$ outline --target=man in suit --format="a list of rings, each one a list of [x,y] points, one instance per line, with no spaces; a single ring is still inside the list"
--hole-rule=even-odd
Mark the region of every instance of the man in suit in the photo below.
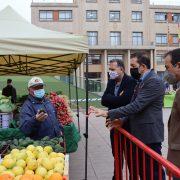
[[[124,106],[130,103],[134,90],[134,89],[136,85],[136,81],[125,73],[125,69],[123,61],[115,60],[111,62],[110,70],[109,74],[110,78],[108,82],[107,87],[102,97],[101,104],[106,107],[110,110],[110,109],[114,109],[119,107]],[[112,151],[113,157],[114,155],[114,129],[113,129],[111,130],[110,131],[110,136]],[[129,130],[128,123],[125,123],[123,127],[124,128],[128,131]],[[115,65],[113,66],[112,67],[112,62]]]
[[[125,106],[117,108],[112,110],[106,111],[91,107],[91,111],[94,112],[97,117],[99,116],[108,117],[112,122],[111,126],[113,127],[113,121],[117,122],[123,123],[122,117],[128,116],[131,134],[133,135],[145,144],[150,148],[156,152],[161,155],[161,144],[164,139],[164,127],[162,114],[163,100],[165,92],[164,85],[162,81],[153,70],[150,70],[150,60],[147,56],[143,56],[138,58],[137,63],[138,61],[138,69],[141,76],[140,81],[136,87],[131,103]],[[142,161],[143,153],[139,150],[139,174],[141,179],[143,178],[143,174]],[[151,179],[150,170],[150,160],[148,156],[145,160],[146,162],[146,179]],[[157,180],[159,179],[158,175],[159,169],[157,163],[154,162],[154,179]],[[136,164],[134,160],[133,174],[131,175],[132,179],[136,179],[137,176],[136,171]],[[162,172],[162,179],[165,179],[165,174],[163,169]],[[134,156],[135,150],[134,148],[133,158]]]
[[[169,117],[168,128],[168,146],[169,144],[168,150],[168,154],[167,159],[180,168],[180,89],[177,89],[170,118]],[[179,48],[169,52],[165,55],[165,66],[168,73],[165,78],[170,84],[173,84],[180,83],[180,48]],[[180,178],[174,177],[174,180],[180,179]]]

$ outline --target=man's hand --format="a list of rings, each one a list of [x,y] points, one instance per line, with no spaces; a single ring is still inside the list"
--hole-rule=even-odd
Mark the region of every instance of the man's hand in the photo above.
[[[36,120],[40,122],[46,121],[45,120],[48,116],[48,114],[43,112],[39,112],[39,110],[36,115]]]
[[[106,117],[108,116],[108,111],[106,111],[96,108],[92,106],[90,106],[89,110],[89,114],[92,113],[94,113],[96,117],[101,117],[99,116]]]
[[[106,127],[110,130],[114,129],[115,128],[121,128],[123,124],[123,122],[119,119],[117,119],[113,121],[107,120],[106,123]]]

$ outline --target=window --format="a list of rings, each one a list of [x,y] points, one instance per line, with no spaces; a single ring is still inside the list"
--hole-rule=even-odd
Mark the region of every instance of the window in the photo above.
[[[158,22],[166,22],[167,17],[167,13],[163,12],[155,12],[155,21]]]
[[[142,21],[142,12],[140,11],[132,11],[132,21]]]
[[[120,11],[110,11],[109,14],[109,21],[120,21]]]
[[[99,54],[89,54],[88,57],[88,64],[101,64],[101,55]]]
[[[64,10],[62,11],[63,10],[59,11],[59,20],[64,21],[68,21],[72,20],[72,10]]]
[[[98,45],[98,32],[96,31],[89,31],[88,33],[87,31],[88,39],[88,44],[92,46],[94,45]]]
[[[132,3],[137,4],[143,3],[142,2],[142,0],[131,0]]]
[[[179,43],[179,39],[178,34],[172,34],[172,42],[174,45],[178,45]]]
[[[121,1],[119,0],[109,0],[110,3],[119,3]]]
[[[118,55],[120,54],[116,55],[110,54],[112,55],[108,55],[108,65],[110,61],[113,60],[119,60],[123,61],[123,55]]]
[[[86,20],[89,21],[97,21],[97,10],[87,10],[86,13]]]
[[[157,53],[156,58],[157,65],[164,65],[164,63],[163,54],[158,54]]]
[[[39,17],[40,21],[53,21],[53,11],[40,10],[39,13]]]
[[[94,79],[101,78],[101,72],[89,72],[88,74],[88,78]],[[85,78],[86,77],[86,73],[84,73]]]
[[[167,43],[167,34],[156,34],[156,44],[159,45],[166,45]]]
[[[121,33],[119,32],[110,32],[110,36],[111,46],[116,46],[121,44]]]
[[[143,33],[141,32],[133,32],[132,39],[133,46],[134,45],[143,45]]]
[[[173,16],[173,22],[178,23],[180,23],[180,13],[174,13]]]

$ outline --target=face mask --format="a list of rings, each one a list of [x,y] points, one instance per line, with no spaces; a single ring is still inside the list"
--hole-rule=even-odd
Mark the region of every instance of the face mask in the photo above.
[[[130,71],[131,75],[134,79],[139,80],[141,76],[140,72],[139,74],[139,69],[137,68],[131,68]]]
[[[172,85],[177,83],[177,80],[175,75],[167,71],[165,73],[164,80],[168,82],[169,84],[173,84]]]
[[[115,79],[119,76],[118,73],[114,71],[110,71],[109,73],[110,79]]]
[[[43,98],[45,94],[45,90],[43,89],[38,89],[40,90],[35,90],[34,92],[34,96],[37,98],[42,99]]]

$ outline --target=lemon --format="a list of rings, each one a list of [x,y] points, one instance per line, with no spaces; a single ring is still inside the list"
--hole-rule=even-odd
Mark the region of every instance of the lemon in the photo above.
[[[43,152],[44,151],[42,146],[37,146],[36,149],[37,150],[40,152]]]
[[[29,156],[33,155],[32,151],[28,150],[26,150],[26,154]]]
[[[44,168],[46,168],[46,170],[51,170],[55,167],[54,166],[53,162],[48,159],[49,158],[45,158],[41,161],[43,162],[41,163]]]
[[[44,151],[48,153],[49,155],[53,150],[51,146],[46,146],[45,148],[44,146]]]
[[[14,180],[20,180],[22,176],[23,175],[19,175],[15,177]]]
[[[27,164],[27,168],[30,170],[36,170],[38,166],[38,164],[36,160],[34,159],[30,160],[29,160]]]
[[[53,170],[49,170],[51,171],[48,171],[46,177],[45,175],[45,179],[49,179],[49,178],[53,173],[54,175],[54,171]]]
[[[16,159],[19,160],[21,159],[26,160],[27,156],[26,152],[21,152],[16,155]]]
[[[57,163],[55,166],[54,170],[53,168],[54,172],[60,173],[62,176],[64,172],[64,165],[61,163]]]
[[[29,174],[34,175],[34,171],[30,170],[26,170],[25,173],[25,174]]]
[[[64,160],[65,156],[63,153],[57,153],[58,155],[58,157],[62,157]]]
[[[4,159],[7,159],[8,157],[8,159],[13,157],[10,155],[12,154],[9,154],[5,156]]]
[[[16,175],[14,176],[22,175],[24,172],[23,168],[19,166],[15,166],[12,170],[12,172]]]
[[[16,165],[21,167],[24,168],[26,167],[26,162],[22,159],[21,159],[17,161],[16,164]]]
[[[9,169],[13,168],[16,162],[14,159],[10,158],[7,158],[2,161],[2,165],[8,169]]]
[[[58,154],[54,152],[51,152],[49,156],[50,158],[54,158],[58,157]]]
[[[32,160],[37,160],[33,157],[27,157],[26,162],[27,165],[28,163],[28,162]]]
[[[0,166],[0,174],[5,171],[6,171],[6,167],[5,167],[1,165]]]
[[[44,158],[48,157],[48,153],[44,151],[43,152],[38,154],[38,160],[40,158]]]
[[[33,152],[33,156],[37,159],[39,154],[39,152],[36,148]]]
[[[46,176],[47,172],[47,170],[43,167],[39,166],[36,170],[35,174],[42,176],[44,178]]]
[[[20,152],[18,149],[13,149],[11,152],[11,154],[16,154]]]
[[[38,158],[40,159],[37,159],[38,166],[40,166],[42,162],[43,158]]]
[[[35,149],[35,146],[33,145],[29,145],[26,149],[31,151],[32,153]]]

